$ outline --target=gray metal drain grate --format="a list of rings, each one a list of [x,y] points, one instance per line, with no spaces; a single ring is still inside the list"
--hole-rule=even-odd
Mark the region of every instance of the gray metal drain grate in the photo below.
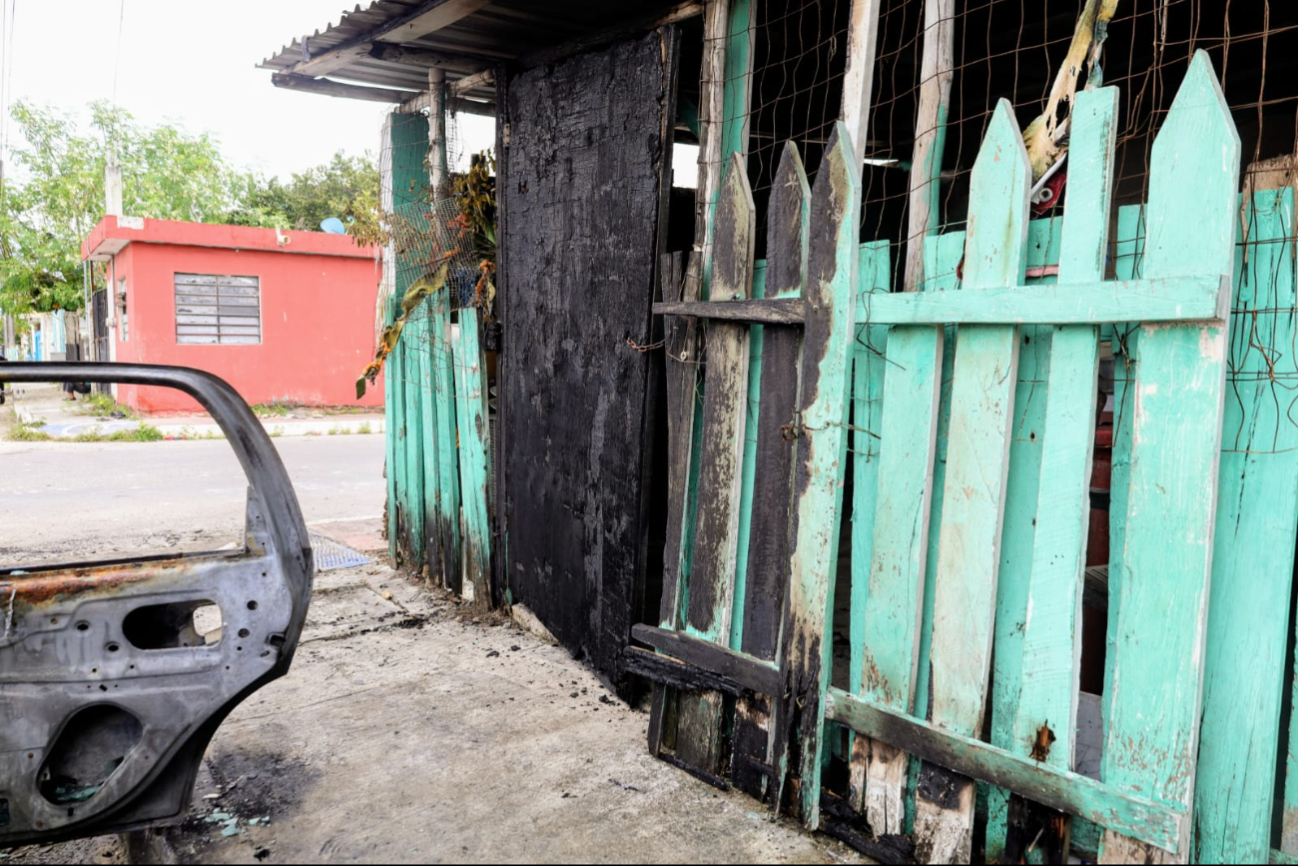
[[[357,566],[370,563],[372,559],[350,548],[344,546],[324,536],[314,532],[309,533],[314,556],[315,570],[319,572]]]

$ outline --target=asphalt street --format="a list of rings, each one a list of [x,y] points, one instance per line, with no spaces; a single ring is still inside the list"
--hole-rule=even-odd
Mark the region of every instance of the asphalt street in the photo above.
[[[188,441],[75,443],[0,441],[0,566],[30,565],[218,548],[241,539],[247,480],[225,440]],[[281,437],[273,440],[290,474],[308,523],[371,519],[381,516],[385,496],[383,435]]]

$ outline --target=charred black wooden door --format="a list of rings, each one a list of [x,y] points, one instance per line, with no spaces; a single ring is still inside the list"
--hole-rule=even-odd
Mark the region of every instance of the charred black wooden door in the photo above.
[[[585,657],[617,684],[623,681],[622,655],[641,602],[647,547],[648,491],[653,435],[650,365],[662,361],[639,348],[653,343],[651,310],[669,186],[678,35],[672,27],[644,37],[508,77],[504,86],[505,126],[500,200],[502,211],[501,286],[503,343],[500,470],[503,494],[500,577],[516,603],[526,604],[569,650]]]

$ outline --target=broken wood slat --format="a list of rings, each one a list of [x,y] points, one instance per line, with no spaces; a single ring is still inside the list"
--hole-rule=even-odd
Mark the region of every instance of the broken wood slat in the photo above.
[[[1012,326],[964,326],[957,332],[955,373],[952,385],[950,434],[937,567],[932,658],[932,719],[940,726],[966,737],[982,732],[990,662],[1019,348],[1019,330]],[[971,288],[1022,284],[1025,275],[1029,208],[1030,164],[1010,103],[1001,100],[973,170],[965,278]],[[921,768],[915,828],[918,857],[929,863],[970,862],[974,814],[974,782],[944,768],[927,765]]]
[[[725,693],[734,696],[739,696],[754,693],[748,684],[707,667],[634,647],[628,647],[625,656],[627,671],[657,683],[695,694]],[[682,761],[691,767],[695,765]]]
[[[481,607],[490,607],[491,541],[490,499],[492,478],[485,364],[477,308],[467,307],[460,311],[457,331],[452,342],[461,502],[464,519],[462,560],[466,582],[473,586],[474,600]]]
[[[794,472],[792,539],[789,582],[780,652],[784,687],[774,728],[777,753],[771,765],[784,778],[790,740],[798,736],[800,748],[800,804],[803,823],[812,830],[818,825],[823,729],[822,705],[830,673],[830,633],[825,626],[831,621],[843,491],[841,480],[846,461],[848,408],[859,252],[860,185],[849,133],[843,122],[838,122],[827,146],[812,193],[808,278],[804,294],[807,304],[800,405],[801,426]],[[783,782],[776,786],[775,803],[781,802]]]
[[[698,302],[691,303],[667,302],[654,304],[653,311],[655,315],[675,315],[754,324],[791,325],[801,325],[805,317],[805,305],[801,298],[772,298],[764,299]]]
[[[747,326],[716,319],[707,323],[702,438],[698,480],[697,513],[685,624],[687,632],[710,641],[729,643],[739,531],[739,509],[742,492],[742,468],[747,416],[749,335]],[[737,299],[751,296],[754,261],[756,211],[743,159],[737,153],[731,160],[718,203],[709,291],[713,296]],[[716,773],[720,765],[721,697],[706,695],[683,695],[680,699],[676,757],[709,773]]]
[[[796,436],[792,435],[798,403],[799,366],[802,342],[802,329],[791,327],[761,327],[761,362],[754,361],[749,377],[759,377],[760,398],[753,406],[757,421],[748,438],[755,439],[754,447],[746,555],[743,586],[740,649],[749,656],[774,661],[777,657],[789,563],[792,474],[796,450]],[[791,141],[785,145],[773,187],[768,217],[768,255],[763,292],[771,302],[797,301],[800,305],[807,274],[811,190],[797,148]],[[779,684],[759,697],[737,701],[733,740],[733,778],[737,787],[760,798],[766,794],[769,776],[754,770],[755,761],[769,766],[774,754],[771,741],[772,696],[779,694]]]
[[[1191,808],[1199,734],[1208,593],[1211,574],[1224,391],[1227,328],[1222,324],[1192,326],[1142,326],[1132,425],[1131,466],[1115,654],[1115,670],[1102,771],[1107,783]],[[1207,53],[1199,51],[1153,146],[1145,273],[1152,277],[1231,273],[1237,222],[1240,141]],[[1162,855],[1122,840],[1109,828],[1103,840],[1102,860],[1116,863]],[[1192,843],[1187,832],[1172,850],[1177,860],[1188,860]]]
[[[883,325],[987,324],[992,325],[1096,325],[1120,322],[1169,323],[1224,320],[1228,314],[1230,283],[1214,277],[1192,276],[1119,282],[1090,281],[1035,288],[1028,292],[1022,286],[967,289],[957,293],[892,294],[862,299],[858,314],[859,321]]]
[[[780,688],[779,667],[773,662],[758,659],[706,640],[675,631],[640,624],[632,627],[632,638],[646,644],[673,659],[715,672],[739,683],[755,694],[766,695],[776,694]]]
[[[1189,824],[1185,810],[1128,793],[1115,787],[997,747],[973,737],[959,735],[933,724],[870,702],[838,689],[830,689],[826,710],[827,717],[862,734],[891,744],[923,759],[925,767],[959,767],[959,773],[1001,787],[1016,790],[1032,800],[1068,814],[1077,815],[1121,830],[1125,834],[1157,846],[1174,845]],[[922,839],[917,839],[917,862],[923,862]],[[941,794],[960,793],[945,788]]]
[[[1009,722],[1010,735],[1002,746],[1065,771],[1073,768],[1081,647],[1080,617],[1090,510],[1091,467],[1095,444],[1095,407],[1098,381],[1099,331],[1095,325],[1059,327],[1053,335],[1039,470],[1032,479],[1036,485],[1033,545],[1027,557],[1030,568],[1022,630],[1021,672],[1015,711]],[[1106,264],[1112,193],[1118,90],[1108,88],[1080,93],[1073,113],[1070,149],[1070,194],[1064,218],[1060,269],[1061,282],[1102,281]],[[1017,863],[1033,845],[1048,862],[1068,862],[1069,824],[1016,792],[1011,795],[1004,857]]]
[[[428,317],[429,341],[429,360],[431,365],[433,397],[437,402],[436,415],[437,430],[431,445],[436,446],[439,471],[437,522],[444,555],[443,565],[447,587],[465,597],[472,591],[472,584],[463,582],[462,532],[460,522],[460,472],[457,439],[454,374],[452,367],[451,327],[447,292],[439,292],[432,300],[433,313]]]
[[[1285,652],[1298,525],[1298,432],[1271,376],[1275,363],[1262,345],[1281,351],[1298,340],[1293,311],[1295,303],[1294,188],[1287,183],[1284,188],[1254,192],[1245,212],[1248,242],[1236,257],[1237,289],[1230,338],[1229,384],[1225,407],[1205,670],[1201,741],[1198,754],[1195,811],[1196,862],[1264,862],[1269,855],[1275,800],[1273,778],[1281,737],[1281,710],[1287,681]],[[1294,793],[1298,784],[1298,751],[1291,745],[1287,754],[1281,849],[1298,854]],[[1297,743],[1291,726],[1289,743]]]

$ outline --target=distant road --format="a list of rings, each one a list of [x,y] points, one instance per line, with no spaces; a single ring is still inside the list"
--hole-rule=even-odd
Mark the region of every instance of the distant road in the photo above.
[[[222,440],[143,443],[27,443],[0,441],[0,565],[79,561],[187,550],[210,550],[241,540],[246,485],[244,476],[228,444]],[[281,437],[273,440],[291,476],[308,523],[376,517],[383,513],[386,485],[383,475],[384,436],[372,435]]]

